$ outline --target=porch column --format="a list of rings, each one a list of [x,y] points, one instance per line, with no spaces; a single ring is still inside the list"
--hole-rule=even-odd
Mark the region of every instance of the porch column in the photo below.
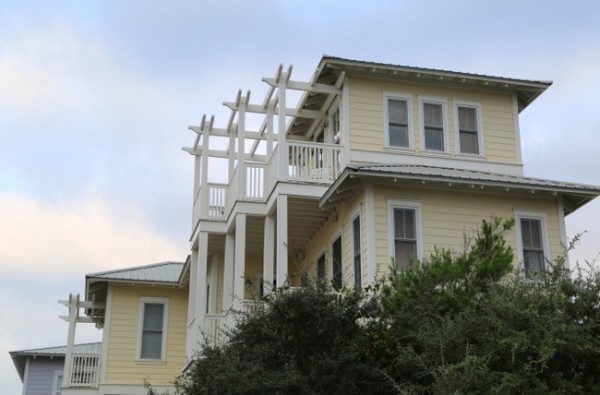
[[[196,312],[198,285],[193,279],[197,279],[198,267],[198,255],[197,250],[192,250],[190,260],[190,279],[192,279],[189,284],[188,299],[187,340],[186,338],[186,356],[191,359],[195,350],[195,346],[197,345],[199,340],[198,333],[199,321],[197,321]]]
[[[274,281],[274,274],[275,234],[275,219],[273,215],[268,215],[265,217],[264,228],[264,237],[263,260],[263,275],[264,285],[263,285],[265,294],[272,290]]]
[[[285,285],[288,277],[288,195],[279,195],[277,198],[277,243],[276,247],[277,251],[277,259],[276,282],[277,286],[281,287]]]
[[[239,198],[246,198],[246,178],[245,155],[245,115],[248,96],[242,96],[239,101],[238,127],[237,130],[237,165],[238,169],[237,180],[237,193]]]
[[[200,218],[208,218],[209,214],[208,212],[209,202],[208,170],[209,148],[209,129],[205,126],[203,121],[202,139],[202,143],[201,168],[201,176],[199,181],[201,186],[200,207]]]
[[[218,253],[213,253],[211,257],[211,263],[210,265],[211,273],[209,285],[210,286],[209,291],[210,291],[208,305],[208,314],[216,314],[217,300],[218,277],[219,265],[219,259],[220,257]]]
[[[242,306],[242,302],[244,298],[245,277],[244,279],[245,271],[245,262],[246,240],[246,214],[242,213],[238,213],[236,216],[235,243],[235,250],[234,281],[234,305],[236,309],[240,310]]]
[[[208,232],[199,232],[197,245],[198,249],[197,256],[197,262],[194,262],[197,266],[196,278],[195,279],[197,285],[196,292],[196,310],[195,314],[196,318],[196,327],[199,327],[202,332],[204,329],[204,321],[207,303],[207,294],[206,290],[207,284],[208,249]],[[197,344],[193,344],[192,348],[194,351]],[[198,334],[197,330],[193,331]],[[197,337],[196,342],[200,339]]]
[[[274,101],[270,99],[267,108],[266,123],[267,121],[266,132],[266,155],[267,161],[269,160],[273,150],[273,125],[274,105]]]
[[[223,312],[225,313],[233,306],[233,287],[234,277],[235,237],[235,233],[227,233],[225,237],[224,273],[223,298]]]
[[[69,322],[67,342],[65,356],[64,373],[63,375],[64,379],[63,386],[71,386],[73,351],[75,336],[76,324],[78,316],[79,294],[69,294],[68,306],[69,308],[68,322]]]

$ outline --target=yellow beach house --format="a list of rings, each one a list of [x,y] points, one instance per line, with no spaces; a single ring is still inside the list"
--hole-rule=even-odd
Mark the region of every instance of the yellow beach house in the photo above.
[[[222,328],[235,324],[233,310],[251,308],[254,297],[278,285],[300,286],[298,274],[305,271],[336,286],[367,286],[386,274],[393,259],[400,267],[429,255],[436,245],[462,251],[465,233],[476,232],[483,218],[515,218],[516,226],[506,240],[517,251],[514,264],[530,275],[545,270],[546,260],[561,254],[566,240],[565,217],[600,194],[600,187],[533,178],[524,176],[521,143],[519,116],[552,83],[353,60],[323,55],[310,81],[294,80],[291,67],[279,67],[274,76],[261,79],[269,87],[265,97],[257,99],[242,91],[223,104],[231,110],[227,120],[204,115],[200,124],[190,127],[194,137],[186,150],[195,160],[190,256],[185,263],[167,263],[87,275],[85,302],[72,295],[70,323],[89,321],[104,327],[103,346],[95,382],[85,387],[75,382],[80,371],[67,345],[63,394],[144,394],[144,378],[163,389],[180,373],[205,338],[218,343]],[[289,105],[295,96],[299,104]]]

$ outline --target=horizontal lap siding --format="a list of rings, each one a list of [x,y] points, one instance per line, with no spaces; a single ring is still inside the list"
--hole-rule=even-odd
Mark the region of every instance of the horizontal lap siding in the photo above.
[[[427,190],[423,189],[404,189],[380,186],[376,188],[375,201],[377,260],[379,273],[387,273],[391,261],[389,248],[390,242],[388,231],[388,199],[394,199],[420,202],[422,213],[423,247],[423,255],[426,259],[433,251],[435,246],[443,248],[450,248],[457,252],[462,252],[464,243],[464,236],[475,237],[483,219],[489,220],[493,216],[505,219],[513,218],[516,210],[525,210],[546,213],[550,253],[549,256],[553,258],[562,253],[558,212],[556,201],[539,198],[513,197],[507,195],[497,196],[491,194]],[[506,242],[515,249],[516,245],[516,232],[513,230],[505,234]],[[515,266],[517,263],[517,254],[515,250]]]
[[[454,100],[480,103],[482,111],[482,125],[483,129],[485,158],[489,161],[503,163],[518,164],[518,158],[512,99],[512,95],[477,91],[472,91],[442,87],[432,87],[418,84],[394,83],[389,81],[352,78],[349,85],[350,125],[350,145],[352,150],[362,150],[378,152],[383,152],[385,143],[384,130],[384,92],[407,94],[411,96],[412,115],[412,125],[411,134],[416,152],[422,151],[421,142],[419,96],[442,98],[446,98],[446,118],[448,122],[448,137],[449,151],[451,155],[457,155],[454,109]]]
[[[112,285],[112,299],[107,362],[106,367],[106,384],[143,384],[144,379],[149,379],[152,384],[169,384],[175,377],[179,375],[185,361],[186,326],[188,289],[135,286]],[[169,299],[166,353],[165,363],[136,362],[138,349],[140,297],[163,297]]]

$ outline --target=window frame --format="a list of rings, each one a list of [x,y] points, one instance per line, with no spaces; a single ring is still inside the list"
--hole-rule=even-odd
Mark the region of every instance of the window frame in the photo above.
[[[137,361],[146,362],[164,362],[166,359],[167,335],[169,311],[169,298],[163,297],[140,297],[139,312],[138,338],[137,353]],[[142,344],[144,328],[144,319],[145,305],[147,304],[161,304],[164,306],[163,313],[161,346],[161,353],[160,358],[142,358]]]
[[[419,99],[419,119],[420,127],[421,149],[422,151],[430,153],[448,153],[449,147],[447,106],[445,98],[436,97],[420,96]],[[441,132],[443,141],[442,140],[443,145],[441,150],[426,148],[425,125],[425,116],[424,105],[427,104],[441,105],[442,117],[442,128]]]
[[[483,141],[483,134],[484,134],[482,118],[482,107],[481,103],[477,102],[458,100],[454,100],[454,120],[455,138],[456,154],[473,157],[483,157],[485,152]],[[477,135],[478,153],[474,153],[462,152],[460,137],[460,131],[459,108],[473,108],[476,112]]]
[[[394,209],[409,209],[415,211],[415,226],[416,248],[416,260],[421,262],[423,254],[423,238],[422,215],[422,206],[421,202],[398,199],[393,198],[387,200],[388,212],[388,237],[389,255],[395,262],[396,258],[395,254],[395,234]]]
[[[54,373],[53,378],[52,391],[52,395],[61,395],[62,393],[62,387],[64,383],[64,371],[62,370],[55,370]],[[59,388],[57,388],[59,383],[59,376],[61,379]]]
[[[362,221],[361,219],[360,206],[356,211],[352,217],[351,226],[352,250],[352,264],[353,272],[354,286],[358,287],[362,287]],[[355,224],[358,220],[358,233],[357,233]],[[358,266],[357,263],[357,258],[358,260]]]
[[[414,150],[413,124],[412,115],[412,95],[406,93],[392,92],[384,92],[383,95],[384,100],[383,107],[384,129],[384,144],[385,148],[397,150]],[[401,100],[407,102],[407,138],[408,146],[404,147],[404,146],[391,145],[390,140],[389,117],[389,99],[394,100]]]
[[[547,217],[546,213],[526,210],[515,210],[516,239],[516,243],[519,263],[519,267],[523,270],[523,274],[528,278],[535,278],[535,276],[530,276],[525,270],[524,250],[523,241],[523,236],[521,222],[522,219],[532,220],[536,220],[540,221],[540,228],[541,236],[543,272],[547,272],[549,268],[547,265],[547,258],[550,254],[547,221]]]

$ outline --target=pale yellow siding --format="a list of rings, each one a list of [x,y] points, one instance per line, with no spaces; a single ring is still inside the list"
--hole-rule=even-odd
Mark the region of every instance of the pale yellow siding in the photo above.
[[[383,186],[375,186],[375,214],[378,273],[382,274],[387,272],[391,261],[388,206],[388,199],[395,199],[421,203],[423,238],[423,257],[427,258],[436,247],[451,248],[458,252],[463,250],[465,235],[473,237],[479,228],[483,219],[489,219],[493,216],[505,219],[514,218],[515,210],[522,210],[542,213],[546,215],[549,246],[549,257],[556,257],[562,253],[560,233],[560,222],[556,200],[530,197],[515,197],[508,195],[402,188],[395,188]],[[517,265],[516,232],[513,230],[505,235],[507,243],[515,249],[515,265]]]
[[[110,308],[110,319],[106,368],[105,384],[134,384],[141,385],[146,378],[153,384],[168,384],[180,374],[185,361],[186,333],[187,301],[188,293],[187,289],[111,284],[112,292],[112,302]],[[166,347],[166,356],[164,362],[143,362],[138,360],[138,347],[140,322],[140,301],[142,297],[159,297],[168,299],[168,321]]]
[[[422,153],[419,97],[431,97],[445,99],[449,149],[449,157],[462,157],[457,154],[455,124],[455,101],[480,103],[483,132],[483,149],[485,159],[490,162],[510,164],[520,164],[516,140],[517,137],[514,122],[515,117],[512,96],[508,94],[487,92],[443,87],[435,87],[419,84],[400,83],[381,80],[354,78],[350,79],[349,87],[350,149],[383,152],[385,144],[384,93],[399,93],[411,96],[412,120],[411,136],[414,144],[414,154]],[[398,151],[406,154],[406,151]]]

